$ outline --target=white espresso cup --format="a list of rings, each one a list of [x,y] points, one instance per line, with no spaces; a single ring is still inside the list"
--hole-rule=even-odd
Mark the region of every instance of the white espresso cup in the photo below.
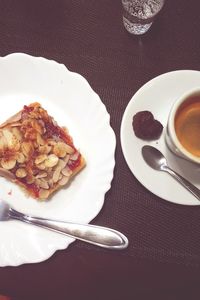
[[[176,100],[173,105],[171,109],[169,114],[168,121],[166,129],[165,138],[167,145],[175,154],[187,160],[200,164],[200,87],[188,92],[183,95]]]

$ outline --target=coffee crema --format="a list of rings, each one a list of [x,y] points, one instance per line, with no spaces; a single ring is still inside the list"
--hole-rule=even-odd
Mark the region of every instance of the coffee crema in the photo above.
[[[196,96],[189,97],[179,108],[176,114],[174,122],[176,135],[179,141],[185,149],[193,155],[197,157],[200,157],[200,95],[196,95]]]

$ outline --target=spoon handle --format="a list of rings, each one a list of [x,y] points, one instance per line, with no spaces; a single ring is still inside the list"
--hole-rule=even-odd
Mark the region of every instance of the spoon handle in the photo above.
[[[125,249],[128,245],[128,239],[121,233],[117,231],[110,228],[105,227],[86,224],[80,224],[68,222],[46,219],[30,216],[25,215],[11,208],[9,214],[11,218],[15,219],[47,229],[81,240],[85,242],[109,249]]]
[[[200,190],[186,179],[176,172],[170,168],[168,167],[167,166],[164,170],[166,171],[175,179],[180,183],[189,191],[200,201]]]

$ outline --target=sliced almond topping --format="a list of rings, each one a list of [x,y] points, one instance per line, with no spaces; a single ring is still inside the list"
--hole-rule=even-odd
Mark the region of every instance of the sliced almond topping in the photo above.
[[[58,164],[58,165],[62,170],[66,165],[67,164],[64,160],[60,159],[59,159]]]
[[[14,141],[13,139],[13,144],[11,145],[11,149],[13,149],[15,151],[19,151],[20,147],[20,142],[17,140]]]
[[[3,149],[7,147],[8,145],[6,138],[2,135],[0,139],[0,149]]]
[[[22,142],[21,147],[23,154],[27,157],[29,157],[32,153],[34,149],[33,148],[32,144],[29,142]]]
[[[40,172],[36,175],[36,178],[40,179],[38,178],[43,178],[47,177],[48,174],[45,172]]]
[[[54,184],[53,179],[49,179],[48,182],[50,188],[52,188]]]
[[[3,129],[2,131],[4,136],[8,142],[12,140],[13,136],[12,132],[11,131],[7,129]]]
[[[61,172],[63,175],[68,177],[69,176],[72,174],[72,171],[67,165]]]
[[[41,124],[36,120],[33,120],[32,122],[32,126],[38,133],[42,135],[43,133],[43,128]]]
[[[19,127],[23,124],[19,122],[14,122],[16,123],[12,123],[8,126],[13,127]]]
[[[43,162],[47,159],[47,155],[46,154],[42,154],[38,156],[37,156],[35,160],[35,164],[37,165],[42,163]]]
[[[40,133],[37,133],[37,144],[40,145],[45,145],[45,142],[41,136]]]
[[[59,179],[60,173],[62,169],[60,168],[62,167],[57,167],[53,174],[53,177],[52,178],[54,183],[56,183]]]
[[[73,152],[75,151],[74,148],[69,145],[66,144],[67,147],[67,151],[65,151],[69,154],[75,153]]]
[[[44,132],[46,131],[45,124],[43,120],[41,119],[39,119],[38,122],[41,126],[42,127]]]
[[[18,169],[17,169],[16,173],[15,173],[18,178],[23,178],[27,176],[27,172],[24,168],[20,168]]]
[[[69,182],[69,177],[68,176],[64,176],[59,180],[58,184],[59,182],[59,185],[63,186],[63,185],[67,184],[68,180]]]
[[[63,142],[58,142],[55,146],[54,144],[53,151],[53,152],[56,156],[61,157],[65,157],[66,153],[70,153],[68,151],[72,151],[74,149]],[[69,146],[71,149],[69,150]]]
[[[76,161],[78,159],[79,155],[80,155],[78,151],[77,150],[74,154],[70,155],[70,160]]]
[[[44,179],[36,179],[36,181],[35,181],[38,186],[43,189],[49,189],[49,185],[48,184]]]
[[[21,111],[17,113],[5,121],[5,122],[0,125],[0,128],[2,128],[11,123],[20,121],[21,119]]]
[[[15,178],[15,177],[13,173],[5,169],[1,168],[0,169],[0,176],[7,178],[5,179],[14,180]]]
[[[50,156],[49,154],[47,158],[44,162],[45,166],[48,167],[53,167],[57,165],[59,159],[58,158],[55,154],[50,154]]]
[[[23,164],[24,163],[26,159],[24,155],[22,154],[24,153],[19,152],[17,155],[17,162]]]
[[[71,155],[67,154],[66,155],[63,160],[67,163],[66,164],[68,163],[70,156]]]
[[[48,198],[49,194],[50,194],[49,190],[44,189],[40,189],[39,193],[39,197],[40,199],[44,199]]]
[[[22,140],[22,135],[19,129],[15,127],[13,129],[12,127],[12,132],[19,142]]]
[[[13,169],[14,168],[16,164],[16,160],[14,159],[7,160],[7,159],[2,158],[1,163],[2,167],[7,170]]]
[[[54,171],[53,168],[48,168],[48,176],[51,177],[52,177]]]
[[[44,161],[43,163],[37,165],[37,168],[40,170],[45,170],[46,168]]]
[[[3,131],[3,134],[6,139],[8,147],[8,148],[18,151],[20,149],[20,145],[19,141],[16,137],[11,131],[12,130],[5,129],[1,130]]]
[[[41,145],[41,147],[40,145],[38,149],[39,153],[44,154],[49,154],[52,148],[50,145]]]

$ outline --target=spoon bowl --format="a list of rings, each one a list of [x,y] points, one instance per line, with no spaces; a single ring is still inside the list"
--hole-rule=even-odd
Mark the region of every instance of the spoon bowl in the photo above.
[[[158,149],[151,146],[145,145],[142,149],[142,154],[144,159],[148,165],[152,168],[156,170],[162,170],[164,166],[165,167],[167,166],[167,162],[165,157],[163,155]]]

